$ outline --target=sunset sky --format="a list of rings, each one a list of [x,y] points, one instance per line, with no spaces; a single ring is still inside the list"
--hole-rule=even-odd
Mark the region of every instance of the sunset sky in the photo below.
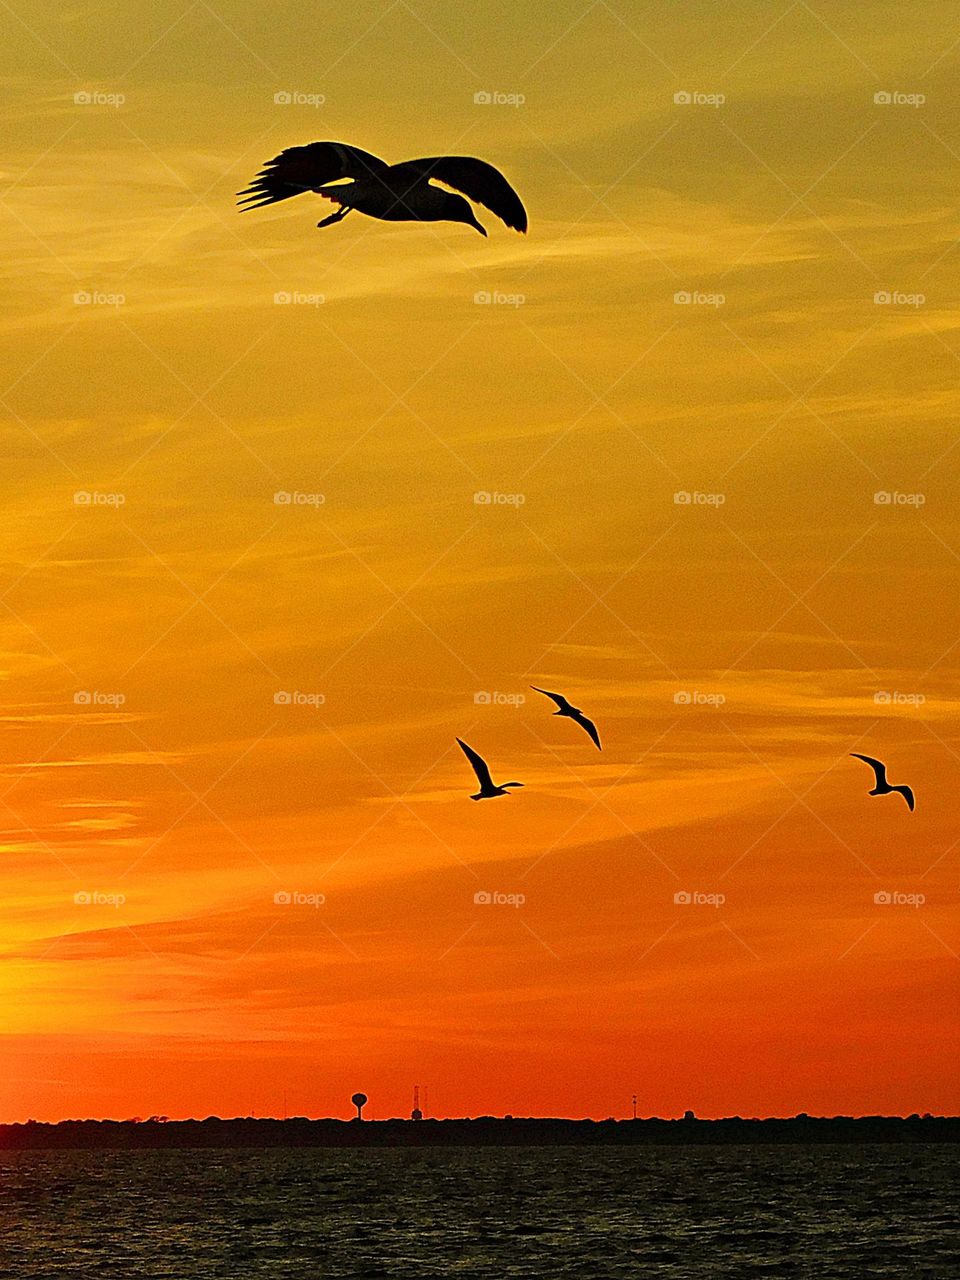
[[[408,1113],[419,1082],[433,1114],[629,1115],[728,1114],[956,1112],[960,637],[960,323],[957,319],[960,23],[944,3],[558,0],[557,4],[139,0],[97,4],[13,0],[0,8],[5,144],[0,175],[2,445],[0,1121],[88,1116],[351,1113],[350,1094],[363,1088],[371,1118]],[[311,196],[239,216],[233,196],[280,149],[318,139],[346,140],[393,161],[440,153],[480,155],[505,171],[531,215],[526,237],[479,209],[488,240],[461,225],[385,225],[358,215],[318,232],[330,206]],[[525,790],[479,805],[457,734]],[[530,686],[562,690],[598,722],[603,754]],[[871,774],[849,751],[880,756],[919,799],[870,798]],[[481,892],[523,896],[521,905],[474,902]]]

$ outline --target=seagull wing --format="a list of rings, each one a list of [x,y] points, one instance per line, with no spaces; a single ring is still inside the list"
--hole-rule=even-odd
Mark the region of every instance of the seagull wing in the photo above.
[[[475,773],[482,790],[488,787],[493,788],[493,783],[489,768],[481,756],[458,737],[456,740],[465,754]]]
[[[849,753],[854,757],[859,759],[870,765],[874,772],[876,777],[877,785],[882,786],[886,784],[886,769],[884,763],[874,758],[858,753]]]
[[[243,211],[284,200],[342,178],[362,179],[385,173],[388,167],[383,160],[358,148],[338,142],[321,141],[302,146],[289,148],[267,162],[248,188],[238,193]]]
[[[528,226],[527,214],[516,192],[498,169],[475,157],[449,156],[437,156],[406,161],[393,167],[391,172],[402,179],[408,175],[411,180],[431,179],[444,183],[490,210],[510,228],[525,234]]]
[[[561,695],[540,688],[535,686],[529,686],[534,690],[543,694],[553,700],[558,707],[562,710],[570,705],[566,699]]]
[[[897,785],[891,789],[902,794],[910,811],[913,812],[915,808],[915,798],[912,789],[906,785]]]
[[[584,729],[594,742],[598,749],[602,749],[599,738],[599,734],[593,721],[581,713],[572,716],[571,718]]]

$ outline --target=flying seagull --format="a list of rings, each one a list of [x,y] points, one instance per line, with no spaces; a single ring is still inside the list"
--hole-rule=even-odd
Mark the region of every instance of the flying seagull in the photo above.
[[[876,787],[868,793],[873,796],[898,793],[903,796],[910,811],[915,809],[915,798],[912,789],[906,785],[898,785],[894,786],[888,783],[886,775],[886,767],[881,761],[859,753],[849,753],[854,757],[863,761],[873,769],[875,775]]]
[[[596,727],[593,721],[586,717],[579,708],[575,707],[562,695],[539,688],[535,686],[531,686],[535,691],[540,692],[554,701],[559,709],[552,714],[570,718],[582,727],[594,742],[598,749],[602,749]]]
[[[238,193],[241,210],[263,207],[312,190],[340,207],[316,226],[325,227],[341,221],[352,209],[380,220],[434,222],[447,220],[468,224],[486,237],[486,233],[464,196],[490,210],[509,227],[525,234],[528,224],[526,212],[516,192],[497,169],[478,158],[459,156],[438,156],[411,160],[392,165],[361,149],[340,142],[322,141],[286,149],[268,162],[247,189]],[[442,183],[463,194],[455,194],[435,184]]]
[[[513,781],[498,785],[493,783],[489,768],[481,756],[462,740],[457,738],[458,743],[469,761],[477,777],[480,787],[480,791],[469,798],[476,801],[509,794],[507,788],[523,787],[522,783]]]

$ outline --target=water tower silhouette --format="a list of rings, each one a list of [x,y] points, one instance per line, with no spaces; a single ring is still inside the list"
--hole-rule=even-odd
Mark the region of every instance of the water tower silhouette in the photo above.
[[[357,1108],[357,1114],[356,1119],[362,1122],[362,1110],[368,1101],[367,1096],[360,1091],[352,1096],[351,1101]]]

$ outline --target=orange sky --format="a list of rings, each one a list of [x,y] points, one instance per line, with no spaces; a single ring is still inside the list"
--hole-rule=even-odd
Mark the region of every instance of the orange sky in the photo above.
[[[960,646],[956,195],[960,149],[955,16],[938,3],[812,4],[426,3],[261,6],[248,1],[56,6],[21,0],[0,12],[4,85],[2,439],[2,911],[0,1120],[169,1113],[346,1114],[359,1087],[374,1117],[407,1112],[418,1081],[434,1114],[628,1114],[634,1092],[641,1115],[955,1111]],[[360,217],[316,232],[329,207],[308,198],[239,218],[233,195],[278,149],[320,138],[345,139],[392,160],[441,152],[478,154],[504,168],[531,213],[527,238],[481,214],[489,240],[459,226],[386,226]],[[477,805],[455,734],[484,752],[498,777],[528,784],[507,801]],[[912,818],[898,797],[868,799],[869,773],[848,751],[880,755],[919,795]],[[599,722],[603,754],[527,686],[561,689]],[[524,896],[521,906],[473,902],[481,891]],[[321,498],[277,504],[277,491]]]

